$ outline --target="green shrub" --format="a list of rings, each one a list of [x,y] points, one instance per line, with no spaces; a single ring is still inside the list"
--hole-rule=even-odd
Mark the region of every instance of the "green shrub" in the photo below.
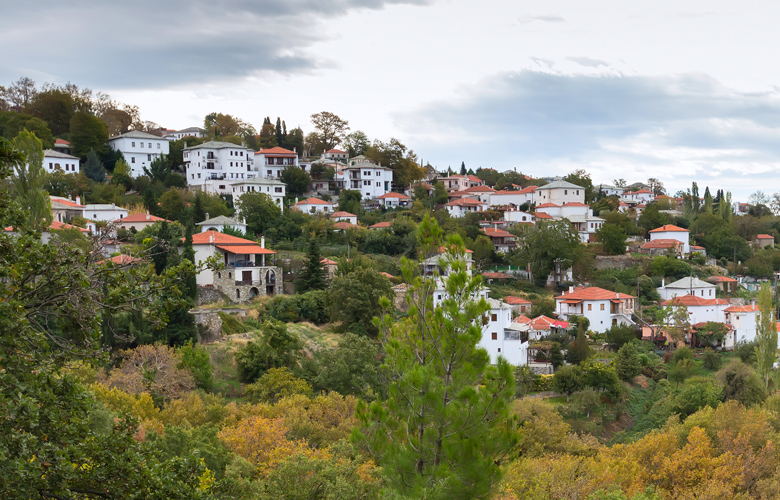
[[[632,343],[626,343],[619,349],[614,363],[616,371],[620,379],[625,380],[630,380],[640,373],[642,365],[638,355],[635,350]]]
[[[181,361],[181,367],[187,368],[192,375],[197,387],[201,388],[207,391],[211,389],[213,382],[213,372],[208,352],[204,349],[198,346],[194,346],[191,341],[189,341],[178,349]]]
[[[553,390],[560,394],[565,394],[568,398],[575,392],[579,391],[585,387],[585,377],[582,368],[576,365],[566,365],[557,370],[553,377]]]
[[[708,348],[704,350],[702,358],[704,368],[710,370],[717,370],[721,367],[722,361],[721,356],[715,353],[712,349]]]
[[[244,396],[247,401],[254,403],[260,402],[265,403],[275,403],[283,398],[298,394],[302,394],[311,397],[312,393],[312,387],[305,381],[296,377],[285,367],[280,368],[272,368],[267,371],[255,382],[246,386]]]
[[[606,341],[613,350],[617,351],[625,344],[638,338],[636,327],[632,325],[617,324],[611,327],[606,332]]]
[[[673,352],[671,357],[669,361],[671,365],[675,366],[683,360],[693,360],[694,356],[693,350],[686,346],[680,346]]]

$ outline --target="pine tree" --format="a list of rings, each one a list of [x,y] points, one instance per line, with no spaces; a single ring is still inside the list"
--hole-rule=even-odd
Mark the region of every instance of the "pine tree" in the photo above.
[[[572,364],[579,364],[590,356],[591,352],[587,341],[582,324],[578,325],[578,332],[575,340],[567,354],[567,361]]]
[[[184,244],[182,252],[182,258],[190,261],[195,266],[195,255],[193,245],[192,233],[191,229],[188,225],[185,229],[185,233]],[[194,273],[189,273],[181,287],[182,292],[193,300],[197,298],[198,290],[196,277]]]
[[[409,316],[394,323],[389,313],[375,323],[380,327],[386,353],[384,366],[391,381],[386,399],[375,401],[368,407],[360,403],[356,412],[363,425],[357,437],[365,441],[386,476],[386,490],[381,494],[383,498],[470,499],[492,499],[500,476],[501,464],[515,445],[518,436],[510,424],[510,403],[514,395],[513,369],[501,356],[493,366],[486,351],[477,345],[482,336],[481,317],[490,309],[484,299],[474,300],[482,288],[481,278],[468,274],[463,241],[458,234],[448,237],[449,256],[445,261],[449,272],[443,283],[446,297],[435,306],[433,299],[440,276],[423,277],[416,271],[424,259],[436,254],[441,245],[443,231],[427,215],[418,230],[421,261],[405,261],[403,275],[410,287],[406,298],[409,308]]]
[[[284,142],[284,139],[282,131],[281,121],[280,117],[277,117],[275,131],[276,135],[277,145],[282,146],[283,146]]]
[[[467,174],[467,170],[465,166],[465,162],[462,162],[460,170],[460,175],[465,175]]]
[[[203,200],[202,195],[200,191],[198,191],[195,196],[193,207],[192,215],[193,221],[196,224],[205,221],[205,212],[203,206]]]
[[[96,182],[105,182],[106,178],[106,172],[97,154],[93,148],[88,152],[84,171],[86,176],[90,179]]]
[[[311,290],[322,290],[328,287],[326,268],[322,262],[322,258],[319,246],[316,238],[312,238],[310,241],[305,263],[300,278],[296,287],[298,291],[302,293]]]

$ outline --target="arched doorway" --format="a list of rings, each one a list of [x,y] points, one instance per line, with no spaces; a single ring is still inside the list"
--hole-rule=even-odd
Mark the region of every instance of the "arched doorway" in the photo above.
[[[266,288],[266,296],[270,296],[274,295],[275,291],[275,283],[276,279],[275,272],[271,270],[267,270],[265,278]]]
[[[250,300],[259,295],[259,291],[258,288],[254,287],[251,287],[249,291],[249,296]]]

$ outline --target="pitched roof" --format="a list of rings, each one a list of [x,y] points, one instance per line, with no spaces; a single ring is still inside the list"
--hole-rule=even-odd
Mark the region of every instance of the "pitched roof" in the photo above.
[[[553,203],[544,203],[539,205],[538,204],[535,208],[537,209],[542,208],[556,207],[556,208],[561,206]]]
[[[380,222],[368,227],[371,229],[378,229],[387,228],[391,227],[392,223],[390,222]]]
[[[345,221],[341,221],[336,223],[331,226],[335,229],[339,229],[341,230],[350,228],[355,227],[359,227],[355,225]]]
[[[651,230],[650,233],[667,232],[690,232],[689,230],[671,224],[667,224],[655,229]]]
[[[440,247],[439,247],[438,251],[441,255],[442,254],[446,253],[450,250],[445,247],[446,246],[442,246]],[[465,253],[473,253],[473,251],[468,249],[465,249]]]
[[[112,221],[116,223],[125,222],[156,222],[160,221],[173,222],[162,218],[152,215],[148,213],[136,213],[120,219]]]
[[[753,304],[742,306],[732,306],[728,308],[724,309],[724,312],[735,313],[743,313],[754,312],[758,311],[758,306]]]
[[[337,265],[337,262],[334,261],[323,257],[320,262],[325,265]]]
[[[558,297],[556,297],[556,300],[569,300],[573,299],[586,300],[601,300],[624,299],[631,299],[636,298],[633,296],[596,287],[580,287],[569,293],[565,293]]]
[[[348,152],[337,149],[331,149],[327,151],[325,152],[327,153],[345,154]]]
[[[475,182],[483,182],[481,179],[473,175],[470,174],[465,177],[470,181]]]
[[[332,205],[332,203],[323,200],[315,197],[311,197],[304,200],[300,200],[300,201],[295,204],[297,205]]]
[[[546,330],[550,329],[552,325],[558,321],[549,317],[542,315],[532,319],[530,321],[531,328],[538,330]]]
[[[503,298],[504,301],[511,305],[530,305],[533,303],[532,302],[526,299],[520,297],[514,296],[508,296]]]
[[[252,241],[253,244],[217,244],[216,247],[229,253],[240,255],[274,254],[277,252],[264,248]]]
[[[200,226],[211,225],[226,225],[230,226],[245,225],[245,223],[234,217],[230,217],[222,215],[216,217],[210,218],[196,224],[196,225]]]
[[[254,241],[230,235],[212,230],[203,232],[192,235],[193,245],[206,244],[229,245],[254,245],[258,244]]]
[[[488,186],[473,186],[464,190],[464,191],[469,192],[494,192],[496,191],[492,188]]]
[[[357,217],[356,215],[345,211],[339,211],[332,213],[329,218],[346,217]]]
[[[445,206],[473,206],[486,205],[486,203],[480,201],[475,199],[469,198],[463,198],[458,200],[454,200],[444,205]]]
[[[533,214],[535,218],[540,219],[552,219],[554,218],[550,215],[544,212],[536,212]]]
[[[263,155],[288,156],[297,156],[296,152],[284,148],[278,147],[272,147],[274,148],[261,149],[254,154],[256,155],[260,154]]]
[[[515,235],[501,229],[493,228],[483,228],[482,230],[487,236],[492,237],[515,237]]]
[[[576,202],[569,202],[563,204],[563,207],[589,207],[589,205],[584,203]]]
[[[386,277],[390,279],[396,279],[396,277],[388,273],[384,272],[380,272],[381,275]]]
[[[665,285],[665,288],[686,289],[695,288],[705,288],[712,289],[716,287],[713,284],[703,281],[695,277],[686,277],[672,283]]]
[[[85,205],[82,205],[78,204],[72,200],[65,198],[53,196],[50,196],[50,200],[53,202],[57,202],[67,206],[69,207],[78,208],[85,208]]]
[[[214,140],[197,145],[190,146],[184,148],[184,150],[207,149],[216,149],[233,148],[237,148],[246,150],[250,148],[228,142],[220,141],[212,141]]]
[[[112,263],[119,266],[126,265],[130,265],[142,261],[142,259],[125,254],[121,254],[99,262],[96,264],[101,264]]]
[[[669,239],[656,239],[644,243],[642,246],[643,249],[666,248],[670,248],[677,247],[683,244],[679,240]]]
[[[527,186],[527,187],[520,190],[519,193],[524,194],[532,193],[539,187],[537,186]]]
[[[89,232],[88,229],[56,221],[52,221],[52,222],[49,228],[51,230],[61,230],[76,229],[82,232]],[[8,228],[5,229],[8,230]]]
[[[384,199],[395,198],[405,200],[411,200],[411,198],[401,193],[393,192],[388,192],[376,198],[379,199]]]
[[[774,238],[772,235],[764,234],[757,234],[756,239],[770,239],[774,240]]]
[[[707,299],[688,294],[683,296],[677,296],[669,300],[660,302],[660,305],[664,306],[669,305],[680,305],[688,307],[693,306],[725,305],[729,303],[725,300],[716,298],[712,299]]]
[[[499,272],[483,272],[482,274],[483,278],[492,279],[512,279],[512,276],[509,275],[505,273]]]
[[[565,188],[584,189],[582,186],[579,186],[560,179],[558,179],[543,186],[537,187],[536,190]]]
[[[737,282],[737,280],[733,278],[725,276],[713,276],[709,278],[706,280],[713,283],[730,282]]]
[[[156,135],[155,135],[142,131],[133,130],[123,134],[107,139],[110,140],[108,141],[120,138],[132,138],[147,139],[164,140],[168,140]]]
[[[50,149],[47,149],[42,152],[45,159],[47,157],[51,158],[72,159],[78,160],[79,158],[74,156],[63,153],[62,152]]]
[[[55,141],[55,145],[64,145],[69,146],[70,144],[70,142],[60,138],[57,138]]]

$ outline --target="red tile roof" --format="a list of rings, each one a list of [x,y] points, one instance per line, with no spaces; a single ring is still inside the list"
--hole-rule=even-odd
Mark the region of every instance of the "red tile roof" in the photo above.
[[[524,315],[520,315],[516,317],[515,317],[513,321],[522,324],[529,324],[531,323],[531,319]]]
[[[674,248],[683,244],[678,240],[670,239],[655,239],[657,240],[652,240],[645,243],[642,246],[643,249],[653,249]]]
[[[546,330],[550,329],[553,324],[558,321],[549,317],[542,315],[538,317],[531,320],[530,321],[531,328],[538,330]]]
[[[538,219],[552,219],[554,218],[550,215],[544,212],[537,212],[532,215]]]
[[[511,305],[530,305],[533,303],[532,302],[520,297],[514,296],[508,296],[503,299],[506,303],[507,303]]]
[[[446,206],[472,206],[487,205],[483,202],[470,198],[464,198],[452,201],[444,205]]]
[[[256,243],[252,244],[230,244],[216,245],[216,247],[229,253],[240,255],[275,254],[276,252],[261,247]]]
[[[328,153],[332,153],[345,154],[348,152],[337,149],[332,149],[325,152]]]
[[[743,313],[754,312],[758,311],[758,306],[751,304],[752,305],[738,306],[732,306],[724,310],[724,312],[735,313]]]
[[[368,227],[371,229],[378,229],[387,228],[391,227],[392,223],[390,222],[380,222]]]
[[[386,277],[390,279],[396,279],[396,277],[388,273],[384,272],[380,272],[381,275]]]
[[[411,200],[411,198],[401,193],[391,192],[389,192],[385,194],[378,197],[376,198],[379,199],[383,199],[396,198],[402,200]]]
[[[515,235],[501,229],[491,228],[483,228],[482,230],[487,236],[492,237],[515,237]]]
[[[297,153],[284,148],[278,147],[272,147],[274,148],[262,149],[254,153],[257,154],[276,156],[297,156]]]
[[[482,274],[483,278],[492,279],[512,279],[512,276],[509,275],[505,273],[497,272],[483,272]]]
[[[328,205],[333,204],[320,199],[315,197],[311,197],[304,200],[301,200],[295,204],[298,205],[309,205],[307,204],[316,205]]]
[[[120,266],[125,265],[129,265],[143,261],[140,259],[132,256],[121,254],[99,262],[96,264],[101,264],[112,263]]]
[[[558,300],[569,300],[573,299],[586,300],[601,300],[624,299],[633,299],[633,296],[596,287],[580,287],[569,293],[565,293],[555,299]]]
[[[477,177],[473,175],[468,175],[466,176],[469,181],[476,182],[483,182],[482,180]]]
[[[774,240],[774,238],[772,235],[764,234],[759,234],[755,237],[758,239],[770,239]]]
[[[203,232],[192,235],[193,245],[206,244],[237,245],[254,245],[258,244],[254,241],[218,232],[213,230]]]
[[[561,206],[553,203],[545,203],[536,206],[536,209],[542,208],[555,207],[559,207]]]
[[[337,229],[341,230],[350,228],[355,227],[359,227],[355,225],[345,221],[335,223],[332,227],[335,229]]]
[[[69,147],[70,143],[69,142],[63,139],[58,138],[55,140],[55,144],[66,145],[68,145]]]
[[[472,193],[477,192],[497,192],[492,188],[488,186],[473,186],[464,190],[464,191]]]
[[[337,265],[337,262],[334,261],[323,257],[320,262],[325,265]]]
[[[438,251],[440,254],[447,253],[448,251],[448,249],[444,246],[440,246],[442,247],[439,247]],[[465,249],[465,253],[473,253],[473,251],[468,249]]]
[[[584,203],[576,202],[569,202],[564,204],[563,203],[563,207],[589,207],[589,205]]]
[[[682,296],[677,296],[672,299],[665,301],[663,301],[659,304],[663,306],[670,305],[680,305],[688,307],[693,306],[725,305],[729,303],[726,300],[717,298],[713,299],[707,299],[693,295],[686,295]]]
[[[709,278],[708,277],[707,281],[718,283],[723,282],[737,282],[737,280],[736,279],[724,276],[714,276]]]
[[[117,223],[126,222],[156,222],[160,221],[173,222],[147,213],[135,213],[121,219],[114,220],[113,222]]]
[[[690,232],[689,230],[671,224],[667,224],[655,229],[651,230],[650,233],[667,232]]]
[[[329,218],[346,217],[358,217],[355,215],[345,211],[339,211],[332,213]]]
[[[60,230],[77,229],[81,232],[89,232],[89,230],[87,229],[72,225],[56,221],[52,221],[52,222],[49,228],[51,230]],[[10,228],[6,228],[6,230],[11,230]]]
[[[51,200],[71,207],[78,208],[85,208],[85,205],[82,205],[78,204],[71,200],[65,198],[59,197],[50,197]]]
[[[537,186],[529,186],[519,191],[521,194],[525,194],[532,193],[539,187]]]

